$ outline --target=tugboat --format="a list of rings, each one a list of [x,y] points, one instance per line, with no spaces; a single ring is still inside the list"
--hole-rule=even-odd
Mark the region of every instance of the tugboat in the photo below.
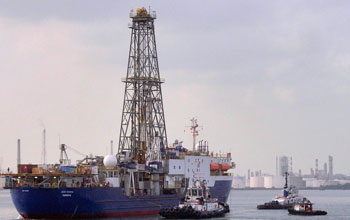
[[[187,188],[186,196],[179,202],[179,205],[171,208],[164,208],[160,210],[160,215],[165,218],[172,219],[178,219],[201,218],[205,218],[222,217],[230,211],[229,205],[223,202],[218,202],[218,199],[210,197],[209,189],[205,185],[205,181],[201,182],[199,180],[195,180],[194,186]]]
[[[293,204],[300,203],[307,199],[305,197],[298,195],[298,190],[293,186],[289,186],[288,188],[288,174],[286,171],[285,176],[285,185],[283,191],[283,196],[278,196],[271,201],[257,206],[257,209],[288,209],[293,207]]]
[[[301,203],[295,203],[293,207],[288,209],[289,214],[296,215],[326,215],[327,213],[326,211],[318,210],[313,210],[312,205],[312,203],[308,200]]]

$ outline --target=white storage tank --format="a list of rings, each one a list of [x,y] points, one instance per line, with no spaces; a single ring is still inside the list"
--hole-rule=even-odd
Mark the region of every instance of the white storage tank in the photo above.
[[[318,179],[317,182],[314,182],[314,187],[318,187],[325,186],[327,181],[328,180],[324,180]]]
[[[312,183],[312,187],[315,187],[316,188],[321,186],[321,181],[316,179],[314,179]]]
[[[303,179],[306,183],[306,187],[313,187],[313,183],[315,179],[316,180],[315,178],[303,178]]]
[[[250,180],[250,188],[263,188],[264,186],[264,177],[262,176],[253,176],[255,177],[251,177]]]
[[[273,188],[273,176],[264,176],[264,188]]]
[[[117,160],[115,156],[111,155],[108,155],[104,157],[103,163],[105,167],[110,168],[114,168],[117,164]]]
[[[245,184],[246,188],[249,188],[250,186],[250,179],[246,179]]]

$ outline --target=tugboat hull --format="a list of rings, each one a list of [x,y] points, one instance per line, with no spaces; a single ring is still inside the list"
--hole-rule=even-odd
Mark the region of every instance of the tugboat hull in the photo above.
[[[190,206],[182,208],[177,207],[161,209],[159,214],[163,217],[169,219],[190,219],[209,218],[214,218],[223,217],[226,215],[225,214],[229,212],[229,208],[228,206],[220,210],[216,211],[210,211],[204,212],[195,210]]]
[[[307,216],[311,215],[309,216],[316,215],[327,215],[327,213],[328,212],[319,210],[307,211],[297,211],[293,209],[288,209],[289,214],[294,215],[300,215]]]
[[[280,205],[282,204],[270,202],[268,203],[266,203],[262,205],[258,205],[257,208],[258,209],[288,209],[292,207],[292,204]]]

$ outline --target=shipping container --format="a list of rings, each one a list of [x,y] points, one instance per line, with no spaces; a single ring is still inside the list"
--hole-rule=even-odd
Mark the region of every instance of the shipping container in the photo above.
[[[32,174],[43,174],[43,169],[42,169],[38,167],[34,167],[32,170]]]
[[[38,166],[37,164],[18,164],[17,169],[18,167],[18,172],[19,174],[28,173],[32,173],[32,169],[35,168],[39,167]]]

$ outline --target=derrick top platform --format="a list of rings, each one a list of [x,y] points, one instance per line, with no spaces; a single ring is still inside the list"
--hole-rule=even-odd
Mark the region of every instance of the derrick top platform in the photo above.
[[[137,8],[135,13],[133,9],[130,12],[130,18],[131,18],[135,21],[141,21],[152,20],[156,19],[156,12],[154,11],[151,12],[150,10],[149,12],[143,7],[141,8]]]

